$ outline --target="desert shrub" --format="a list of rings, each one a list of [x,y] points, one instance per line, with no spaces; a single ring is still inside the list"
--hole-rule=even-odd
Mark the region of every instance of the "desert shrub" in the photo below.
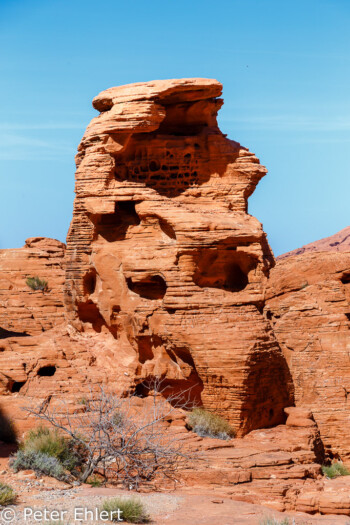
[[[26,279],[26,283],[31,289],[35,291],[39,290],[43,292],[47,290],[48,286],[48,282],[39,278],[38,276],[34,277],[29,277]]]
[[[12,488],[8,485],[6,484],[0,483],[0,506],[6,506],[14,503],[16,499],[16,494]]]
[[[342,462],[338,461],[336,462],[335,462],[330,465],[324,465],[322,466],[322,470],[323,474],[329,478],[334,478],[340,476],[345,476],[350,475],[350,471],[344,466]]]
[[[294,518],[291,522],[288,518],[285,518],[281,521],[275,518],[271,517],[264,517],[259,523],[259,525],[295,525],[295,521]]]
[[[95,475],[94,476],[90,476],[87,480],[86,483],[91,485],[93,487],[100,487],[102,485],[102,481]]]
[[[226,440],[235,436],[235,432],[228,422],[219,416],[201,408],[193,409],[188,418],[188,424],[194,432],[203,437],[212,437]]]
[[[121,498],[117,497],[104,502],[100,510],[107,511],[109,514],[114,511],[115,512],[119,510],[123,513],[120,513],[120,517],[123,521],[131,523],[147,523],[151,520],[145,509],[141,501],[137,498]],[[111,521],[118,521],[118,515],[117,513],[111,516]]]
[[[59,480],[67,481],[67,475],[63,466],[57,458],[41,452],[31,451],[27,451],[20,449],[10,460],[10,467],[16,472],[23,470],[33,470],[37,473],[53,477]]]
[[[41,426],[30,431],[21,447],[26,453],[30,452],[39,453],[37,452],[56,458],[66,470],[72,471],[79,463],[79,458],[77,452],[73,449],[73,445],[66,439],[55,429],[51,429]]]
[[[6,443],[11,443],[16,444],[17,442],[17,437],[15,429],[12,421],[8,418],[2,414],[0,412],[0,441],[2,441]]]
[[[117,481],[126,487],[137,489],[140,485],[155,480],[159,481],[161,477],[175,479],[178,468],[189,460],[190,456],[184,449],[181,439],[177,439],[170,431],[164,431],[164,421],[168,421],[171,414],[178,407],[186,407],[186,399],[175,394],[164,399],[160,394],[163,390],[161,380],[155,379],[148,382],[153,392],[143,410],[135,410],[135,397],[127,398],[110,393],[101,387],[99,392],[94,392],[84,399],[84,411],[80,406],[70,412],[63,401],[61,409],[48,405],[43,409],[24,408],[26,411],[44,421],[65,435],[79,455],[82,463],[72,472],[83,484],[93,475],[99,473],[106,479]]]

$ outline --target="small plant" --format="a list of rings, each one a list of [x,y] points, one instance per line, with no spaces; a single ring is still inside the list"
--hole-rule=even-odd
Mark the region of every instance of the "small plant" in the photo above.
[[[38,474],[42,474],[53,477],[59,480],[66,481],[68,480],[65,469],[57,458],[40,452],[19,450],[10,460],[10,467],[16,472],[23,470],[33,470]]]
[[[79,459],[70,442],[61,435],[59,433],[56,429],[51,429],[41,426],[30,431],[21,447],[27,454],[29,452],[40,453],[56,458],[66,470],[72,471],[76,467],[79,462]]]
[[[147,523],[151,520],[145,509],[141,501],[137,498],[113,498],[104,502],[100,510],[103,511],[107,511],[111,517],[111,521],[118,521],[118,508],[121,512],[120,511],[119,522],[121,518],[124,522],[134,523]]]
[[[350,471],[345,467],[341,461],[336,461],[338,462],[335,462],[330,465],[323,465],[322,467],[322,471],[324,475],[331,479],[340,476],[345,476],[350,475]]]
[[[39,278],[38,276],[34,277],[29,277],[26,279],[26,283],[31,289],[35,291],[39,290],[43,292],[47,291],[48,287],[48,282]]]
[[[102,485],[102,481],[95,475],[90,477],[89,477],[86,482],[86,483],[91,485],[93,487],[100,487]]]
[[[188,418],[188,425],[193,431],[202,437],[212,437],[226,440],[235,437],[235,432],[228,422],[219,416],[208,411],[202,408],[193,409]]]
[[[275,518],[271,517],[264,517],[259,523],[259,525],[295,525],[295,520],[289,521],[289,519],[287,518],[285,518],[281,521]]]
[[[10,505],[14,503],[16,499],[16,494],[12,488],[8,485],[6,484],[0,483],[0,507]]]

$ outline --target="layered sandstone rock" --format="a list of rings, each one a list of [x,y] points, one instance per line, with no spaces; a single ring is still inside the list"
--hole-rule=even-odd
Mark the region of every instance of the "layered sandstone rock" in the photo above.
[[[271,426],[284,420],[283,407],[292,403],[292,387],[284,358],[262,313],[263,290],[273,259],[260,223],[247,213],[247,199],[266,170],[253,154],[236,142],[227,139],[217,127],[216,114],[222,103],[220,82],[206,79],[184,79],[135,84],[106,90],[95,98],[93,104],[101,113],[89,125],[80,145],[77,157],[76,194],[74,213],[67,240],[66,306],[70,321],[78,331],[110,334],[109,348],[119,365],[120,373],[127,368],[132,388],[143,380],[155,376],[165,377],[168,385],[177,390],[191,388],[191,396],[198,402],[225,415],[241,433],[263,426]]]
[[[309,252],[322,252],[326,251],[339,252],[350,252],[350,225],[333,235],[308,244],[294,250],[281,255],[276,260],[281,260],[285,258]]]
[[[266,171],[253,154],[221,133],[215,118],[220,105],[221,83],[206,79],[184,79],[137,84],[104,90],[93,102],[100,115],[89,124],[77,154],[76,195],[65,260],[65,314],[68,322],[56,327],[63,319],[62,296],[64,244],[42,238],[29,240],[25,249],[0,251],[0,271],[5,308],[0,309],[4,337],[0,345],[0,397],[2,415],[13,418],[20,433],[34,424],[21,407],[32,404],[59,408],[64,399],[73,410],[84,396],[106,385],[113,391],[139,395],[140,410],[148,392],[144,380],[161,377],[169,392],[186,392],[186,396],[230,420],[240,438],[228,443],[202,439],[187,430],[184,413],[167,422],[170,430],[187,446],[205,451],[206,462],[182,473],[183,482],[211,488],[234,499],[257,502],[283,510],[350,514],[350,501],[344,496],[347,484],[339,485],[337,494],[319,475],[324,455],[318,425],[328,453],[347,455],[347,396],[350,391],[349,342],[350,254],[305,254],[282,261],[276,266],[260,223],[247,213],[247,200]],[[49,282],[49,293],[33,292],[24,284],[27,276],[37,275]],[[34,334],[30,337],[8,337],[15,332]],[[295,389],[297,408],[292,407]]]
[[[0,250],[0,339],[16,335],[36,335],[50,329],[64,321],[63,295],[64,275],[64,265],[65,245],[57,240],[39,237],[27,239],[24,247],[19,249],[8,249]],[[31,290],[26,283],[27,277],[37,277],[48,281],[48,289],[44,292]]]
[[[266,297],[265,314],[270,321],[286,358],[293,378],[296,405],[311,409],[318,424],[326,449],[330,455],[339,455],[346,460],[350,459],[349,443],[350,425],[349,415],[350,369],[350,253],[315,252],[287,258],[277,263],[269,278]]]

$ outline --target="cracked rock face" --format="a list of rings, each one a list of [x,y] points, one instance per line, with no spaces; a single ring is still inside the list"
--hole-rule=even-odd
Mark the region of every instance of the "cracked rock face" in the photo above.
[[[67,239],[65,306],[70,323],[80,332],[99,334],[106,338],[116,361],[128,366],[136,392],[143,396],[141,381],[156,376],[164,377],[171,391],[190,389],[190,398],[226,416],[241,434],[262,426],[271,426],[283,421],[283,408],[292,403],[292,386],[284,357],[262,312],[264,286],[274,260],[260,223],[247,213],[247,200],[266,171],[255,156],[239,144],[226,138],[217,126],[216,115],[223,102],[219,97],[223,86],[214,79],[182,79],[142,83],[108,89],[94,98],[93,105],[100,113],[89,125],[78,149],[74,213]]]

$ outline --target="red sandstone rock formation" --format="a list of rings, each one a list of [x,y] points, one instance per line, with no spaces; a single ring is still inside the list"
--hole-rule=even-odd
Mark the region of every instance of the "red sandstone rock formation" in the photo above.
[[[136,84],[107,90],[94,99],[94,106],[101,112],[87,128],[77,155],[76,196],[66,252],[65,313],[69,321],[40,335],[35,335],[63,320],[61,300],[63,245],[55,241],[31,239],[25,249],[0,251],[0,273],[6,310],[0,306],[0,325],[4,330],[36,334],[31,337],[6,337],[0,344],[0,397],[3,413],[13,416],[21,432],[33,424],[20,409],[26,402],[57,404],[62,397],[73,403],[103,382],[113,390],[146,395],[142,381],[160,375],[174,391],[189,388],[195,400],[231,420],[239,435],[250,433],[232,444],[205,443],[177,421],[170,422],[170,430],[183,433],[184,442],[202,442],[209,460],[205,468],[184,473],[184,480],[215,488],[230,485],[230,498],[256,501],[282,509],[350,513],[350,500],[339,499],[319,476],[322,448],[317,423],[329,453],[347,455],[346,443],[349,432],[346,411],[350,374],[348,353],[350,254],[306,254],[281,261],[276,267],[260,222],[247,214],[247,199],[266,171],[253,154],[221,133],[215,119],[220,105],[221,83],[205,79],[187,79]],[[27,276],[34,274],[49,281],[50,293],[31,292],[24,283]],[[253,430],[285,422],[283,409],[292,405],[295,386],[297,409],[287,408],[287,424],[267,430]]]
[[[350,253],[313,252],[287,258],[279,261],[271,273],[268,283],[266,296],[265,315],[269,319],[286,358],[292,375],[295,389],[295,401],[298,406],[304,406],[311,409],[318,424],[326,449],[329,453],[346,459],[350,458],[349,444],[350,424],[349,418],[350,366],[349,354],[350,348]]]
[[[70,321],[77,330],[109,334],[108,347],[122,371],[125,366],[130,374],[130,387],[151,376],[162,376],[175,389],[192,388],[193,395],[207,407],[225,414],[240,433],[263,426],[270,426],[283,421],[283,407],[292,403],[292,388],[284,359],[267,322],[262,315],[263,290],[273,258],[260,223],[247,213],[247,199],[266,170],[251,152],[224,136],[217,126],[216,115],[222,104],[220,82],[206,79],[184,79],[135,84],[106,90],[95,98],[93,104],[101,113],[89,125],[78,149],[74,213],[67,240],[66,306]]]
[[[339,252],[346,252],[350,251],[350,225],[335,234],[329,237],[324,238],[320,240],[310,243],[294,250],[281,255],[276,260],[281,260],[285,258],[297,255],[300,255],[307,252],[322,252],[326,251]]]
[[[57,240],[42,238],[31,238],[26,240],[25,247],[18,249],[8,249],[0,250],[0,339],[16,335],[36,335],[50,329],[64,321],[63,297],[65,245]],[[35,276],[48,281],[48,289],[45,293],[31,290],[26,283],[26,278]]]

